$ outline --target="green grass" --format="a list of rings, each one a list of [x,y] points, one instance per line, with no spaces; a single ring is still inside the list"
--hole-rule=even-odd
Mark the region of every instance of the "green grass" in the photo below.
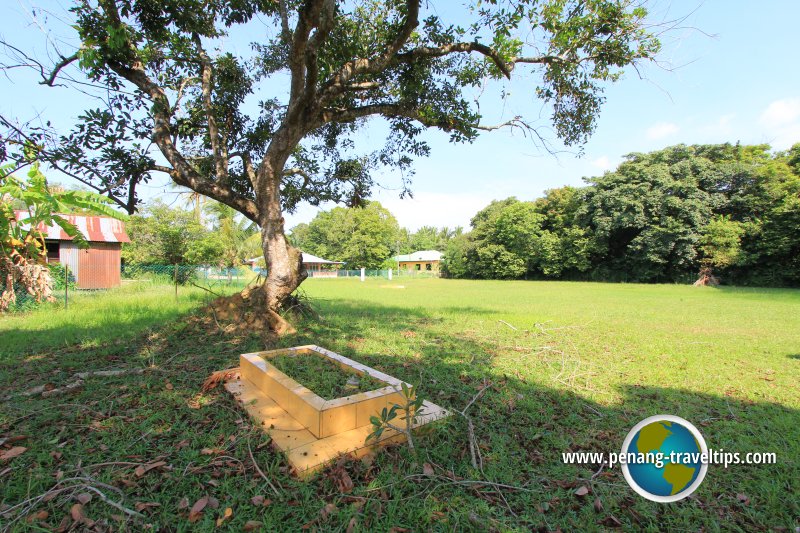
[[[212,530],[227,506],[234,513],[226,523],[238,531],[251,519],[272,530],[307,526],[326,530],[385,531],[395,526],[415,530],[598,530],[620,524],[625,529],[706,531],[796,530],[800,521],[800,291],[574,283],[426,280],[310,280],[302,286],[321,318],[298,323],[299,334],[271,342],[226,332],[207,317],[183,318],[180,314],[203,302],[201,297],[179,309],[163,297],[141,298],[135,312],[115,312],[121,303],[95,299],[99,312],[82,315],[0,317],[0,381],[4,394],[20,393],[35,384],[65,385],[76,371],[146,367],[144,374],[87,379],[83,389],[55,398],[16,397],[1,404],[0,439],[24,435],[25,453],[0,465],[1,504],[16,505],[55,487],[91,484],[132,510],[138,504],[146,519],[116,518],[122,513],[95,497],[86,507],[86,514],[117,529],[142,530],[147,524],[172,530]],[[236,365],[238,353],[305,344],[318,344],[418,386],[419,392],[444,407],[461,411],[483,386],[489,387],[469,409],[483,461],[482,472],[471,465],[466,420],[456,415],[416,439],[421,453],[415,458],[403,446],[382,451],[373,462],[346,461],[305,483],[291,478],[282,455],[271,450],[259,429],[251,427],[237,404],[219,389],[203,394],[199,387],[210,372]],[[627,485],[618,469],[598,471],[597,465],[563,465],[563,451],[618,451],[628,430],[645,417],[660,413],[679,415],[698,425],[710,448],[744,452],[777,452],[777,465],[712,467],[695,495],[675,504],[655,504],[638,497]],[[74,503],[67,491],[30,509],[50,513],[40,524],[58,525]],[[192,502],[211,495],[220,503],[191,524],[180,500]],[[135,465],[158,460],[167,464],[137,477]],[[481,479],[526,488],[518,491],[471,483]],[[276,490],[272,490],[253,466],[249,450]],[[353,480],[353,490],[342,492],[344,472]],[[271,505],[253,505],[251,497],[266,496]],[[573,494],[583,484],[592,490],[585,498]],[[35,528],[23,519],[13,524],[14,529]],[[423,462],[434,468],[435,476],[423,476]]]
[[[88,348],[111,342],[126,342],[149,328],[156,327],[172,321],[198,307],[208,303],[215,295],[196,287],[185,285],[178,286],[177,298],[174,285],[156,283],[148,281],[127,281],[121,287],[104,291],[71,291],[66,306],[63,297],[52,304],[40,304],[30,311],[0,316],[0,362],[5,357],[20,353],[34,353],[38,350],[45,350],[60,346],[81,346]],[[241,283],[214,287],[215,293],[226,294],[240,290],[245,286]]]
[[[329,400],[378,389],[387,385],[367,375],[359,375],[353,372],[347,372],[329,359],[311,354],[280,354],[269,359],[269,363],[325,400]],[[358,377],[358,384],[348,384],[348,380],[353,377]]]

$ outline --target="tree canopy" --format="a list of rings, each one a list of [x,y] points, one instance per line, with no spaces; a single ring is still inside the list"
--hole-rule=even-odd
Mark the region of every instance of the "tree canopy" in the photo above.
[[[455,277],[498,278],[554,278],[654,282],[686,282],[703,267],[715,269],[729,283],[768,285],[800,285],[800,169],[796,164],[800,144],[785,152],[771,153],[767,145],[744,146],[725,144],[717,145],[674,146],[646,154],[630,154],[616,170],[588,180],[586,188],[566,187],[548,191],[543,198],[524,203],[514,198],[493,202],[473,217],[471,232],[450,242],[445,258],[445,273]]]

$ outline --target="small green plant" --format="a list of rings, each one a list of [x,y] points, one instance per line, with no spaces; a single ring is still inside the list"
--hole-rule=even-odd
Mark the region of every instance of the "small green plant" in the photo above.
[[[371,416],[370,421],[373,426],[373,431],[367,436],[366,443],[373,439],[378,439],[386,429],[392,429],[405,436],[410,450],[414,453],[415,449],[412,433],[413,427],[418,417],[422,415],[424,410],[423,405],[425,399],[407,386],[404,381],[401,386],[401,391],[404,397],[404,401],[403,405],[395,404],[388,408],[384,407],[381,412],[380,416]],[[399,413],[402,424],[398,426],[391,422],[397,418]]]

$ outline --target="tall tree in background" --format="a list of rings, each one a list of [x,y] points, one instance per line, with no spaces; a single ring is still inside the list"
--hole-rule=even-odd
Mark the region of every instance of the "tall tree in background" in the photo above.
[[[392,253],[400,231],[397,221],[393,215],[378,202],[370,201],[362,208],[335,208],[330,211],[322,211],[308,224],[301,224],[292,229],[291,240],[303,251],[331,260],[344,262],[346,268],[354,269],[363,267],[370,269],[379,269]]]
[[[538,74],[530,93],[551,106],[550,120],[558,137],[568,145],[581,145],[593,131],[603,100],[603,84],[618,79],[623,67],[653,58],[660,44],[645,24],[646,11],[638,0],[565,0],[475,1],[461,11],[469,21],[462,26],[442,19],[433,7],[425,8],[420,1],[250,0],[76,0],[71,11],[81,43],[79,49],[52,51],[58,62],[41,70],[44,84],[87,83],[101,87],[106,100],[99,108],[86,110],[74,131],[53,140],[40,132],[15,131],[41,147],[40,158],[108,195],[132,212],[137,203],[137,185],[148,180],[153,172],[167,173],[174,182],[236,209],[261,227],[262,246],[269,271],[264,289],[247,294],[251,305],[261,306],[278,333],[293,329],[277,312],[283,302],[306,277],[298,251],[285,239],[283,212],[293,210],[299,202],[344,201],[354,206],[363,202],[373,184],[369,170],[378,164],[408,169],[413,157],[427,155],[430,148],[418,136],[426,127],[447,131],[453,141],[471,141],[479,132],[504,126],[530,128],[520,117],[501,124],[483,124],[479,102],[464,93],[489,78],[510,78],[523,66]],[[354,134],[371,116],[386,119],[390,131],[384,149],[360,158],[352,153]],[[221,52],[222,38],[239,30],[262,36],[249,56]],[[12,43],[7,43],[26,65],[37,64]],[[258,101],[256,115],[247,103]],[[269,93],[284,85],[286,92]]]

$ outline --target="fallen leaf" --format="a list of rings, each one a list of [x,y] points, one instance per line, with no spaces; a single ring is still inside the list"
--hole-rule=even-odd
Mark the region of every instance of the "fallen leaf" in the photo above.
[[[159,505],[161,504],[154,502],[137,502],[134,507],[137,512],[142,512],[147,510],[148,509],[161,506]]]
[[[243,530],[248,532],[250,531],[254,531],[261,528],[262,524],[261,522],[253,520],[248,520],[243,527]]]
[[[181,449],[189,446],[189,444],[190,444],[188,440],[182,440],[176,444],[176,448],[179,449]]]
[[[349,522],[346,531],[346,533],[351,533],[354,531],[357,524],[357,520],[356,517],[352,517]]]
[[[622,527],[622,522],[615,517],[610,515],[604,519],[600,522],[601,524],[611,528],[617,528]]]
[[[73,520],[80,523],[84,521],[86,517],[84,511],[83,504],[77,503],[72,506],[70,510],[70,514]]]
[[[0,452],[0,460],[6,461],[18,456],[27,451],[27,447],[16,446],[6,450]]]
[[[150,471],[154,469],[159,468],[168,464],[164,461],[157,461],[143,465],[138,466],[133,473],[138,477],[142,477]]]
[[[212,496],[208,496],[208,506],[212,509],[218,509],[219,507],[219,500]]]
[[[26,520],[28,523],[32,523],[36,521],[40,521],[45,520],[48,518],[49,514],[47,511],[42,510],[28,517]]]
[[[174,389],[174,387],[170,382],[166,382],[165,386],[166,390],[170,390],[170,391]]]
[[[740,493],[736,493],[736,497],[738,501],[745,505],[749,505],[750,501],[750,499],[747,495]]]
[[[189,502],[188,498],[184,497],[179,501],[178,508],[180,510],[187,509],[189,506]]]
[[[200,452],[201,455],[213,455],[221,453],[221,450],[209,448],[202,448]]]
[[[590,491],[588,486],[584,485],[574,491],[574,494],[579,497],[582,497],[587,495]]]
[[[92,499],[92,495],[88,493],[82,493],[78,495],[77,494],[76,499],[80,504],[85,505],[91,501]]]
[[[227,507],[224,512],[222,517],[218,518],[216,521],[217,528],[218,527],[222,526],[223,523],[230,518],[233,514],[232,508],[228,507]]]
[[[327,503],[324,507],[320,512],[321,517],[324,521],[331,515],[336,513],[337,509],[336,505],[332,503]]]
[[[594,509],[598,512],[602,512],[603,508],[602,502],[601,501],[599,497],[595,499],[594,504]]]
[[[426,462],[426,463],[423,464],[423,474],[427,476],[433,476],[435,472],[434,469],[431,464],[430,464]]]
[[[195,502],[190,511],[188,518],[191,523],[196,522],[200,517],[203,511],[207,505],[209,501],[209,496],[204,496]]]
[[[263,495],[258,495],[251,498],[251,503],[254,505],[258,506],[262,505],[265,499]]]

